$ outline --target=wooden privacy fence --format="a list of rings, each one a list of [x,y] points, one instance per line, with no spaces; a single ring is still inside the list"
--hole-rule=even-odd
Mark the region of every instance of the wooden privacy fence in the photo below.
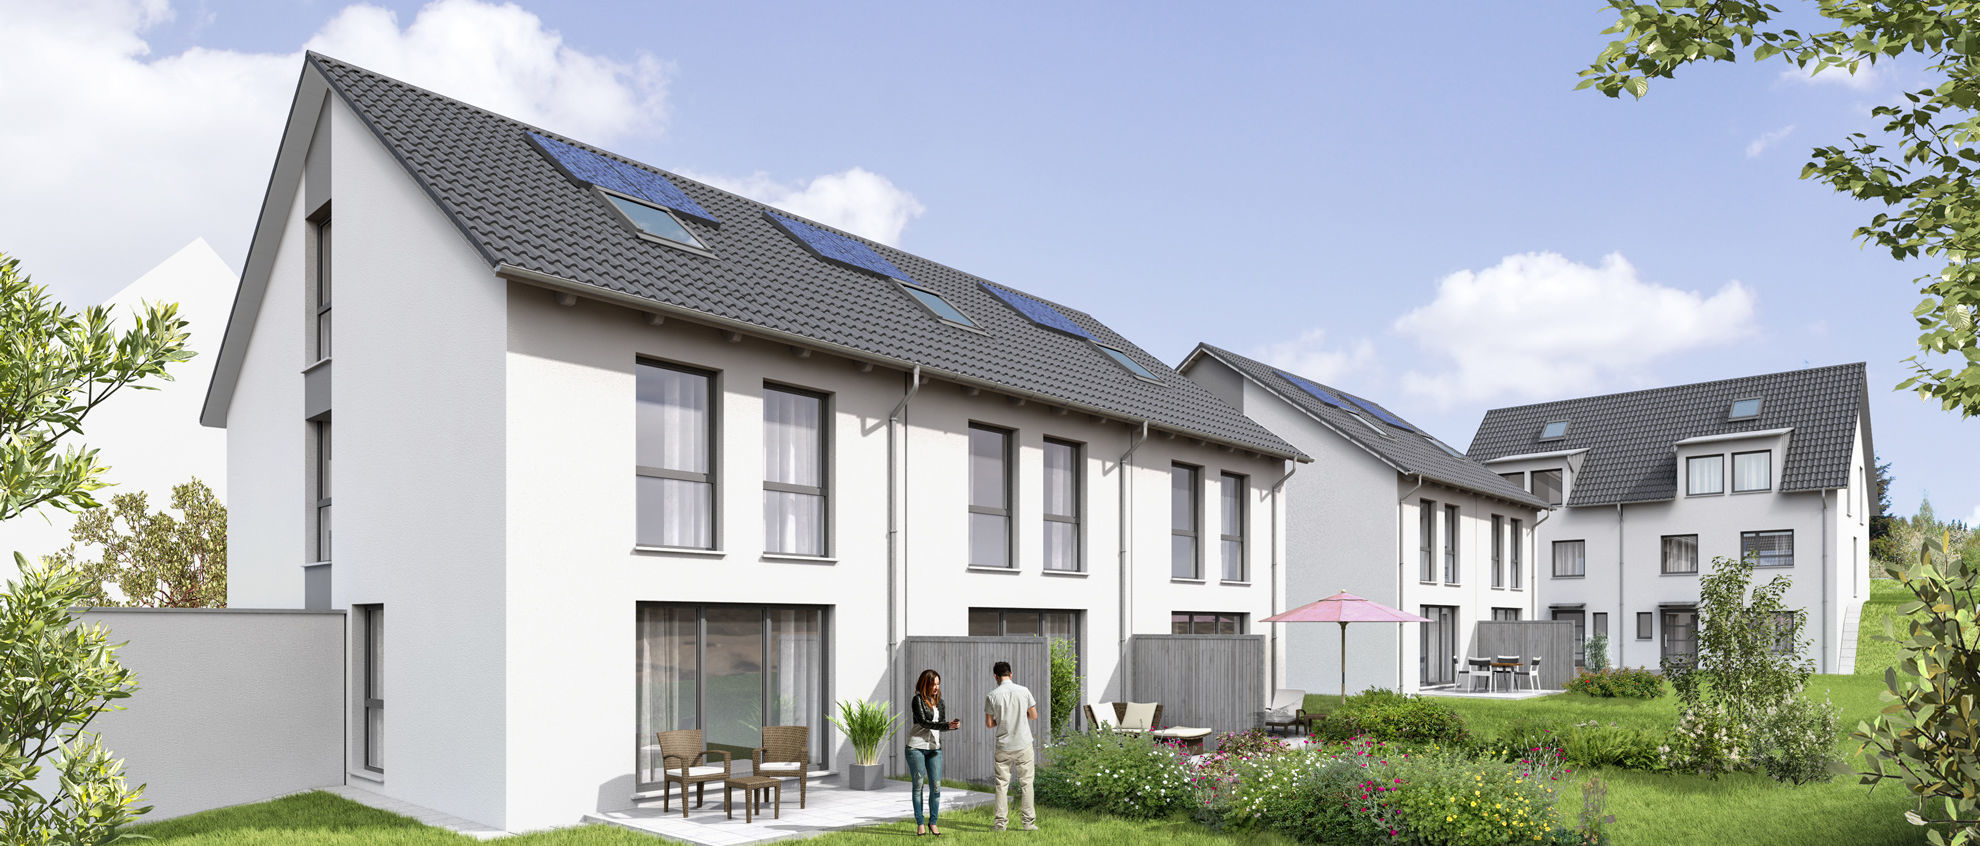
[[[1575,630],[1574,623],[1565,621],[1480,621],[1476,627],[1475,643],[1469,655],[1487,658],[1503,655],[1518,656],[1528,661],[1535,657],[1542,659],[1538,682],[1541,689],[1561,690],[1577,671],[1573,667]]]
[[[944,778],[985,783],[994,779],[993,753],[996,729],[984,728],[984,696],[996,685],[990,670],[998,660],[1010,662],[1015,682],[1028,688],[1036,700],[1039,719],[1031,724],[1034,740],[1040,748],[1051,737],[1049,648],[1047,638],[1035,636],[1000,636],[996,637],[908,637],[900,649],[900,689],[889,696],[901,718],[902,731],[889,741],[895,747],[888,758],[895,774],[906,773],[902,752],[911,709],[914,683],[923,669],[933,669],[941,675],[943,698],[953,718],[961,720],[962,729],[942,735]]]
[[[1261,635],[1132,635],[1129,644],[1130,675],[1128,700],[1159,703],[1163,708],[1162,722],[1170,726],[1208,727],[1218,732],[1238,731],[1257,727],[1265,705],[1267,674],[1265,638]]]

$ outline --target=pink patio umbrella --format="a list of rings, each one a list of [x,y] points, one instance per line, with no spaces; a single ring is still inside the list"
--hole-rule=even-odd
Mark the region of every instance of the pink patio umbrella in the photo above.
[[[1345,641],[1347,624],[1354,622],[1430,622],[1427,618],[1415,615],[1343,591],[1292,610],[1264,618],[1263,622],[1338,622],[1341,627],[1341,700],[1345,705]]]

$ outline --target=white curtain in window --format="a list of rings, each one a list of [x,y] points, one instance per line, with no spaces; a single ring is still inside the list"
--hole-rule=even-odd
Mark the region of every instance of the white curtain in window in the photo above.
[[[825,761],[824,745],[829,733],[817,728],[824,710],[823,700],[824,653],[822,612],[815,609],[796,609],[772,607],[769,612],[771,669],[767,725],[798,725],[813,726],[810,736],[810,753],[814,767],[822,767]]]
[[[814,487],[821,487],[822,471],[821,449],[822,401],[818,397],[770,389],[764,392],[764,451],[765,477],[767,481]]]
[[[695,609],[691,606],[645,606],[638,612],[637,671],[636,689],[638,699],[635,744],[639,754],[639,783],[648,784],[660,781],[660,752],[654,738],[658,731],[698,728],[696,697],[698,669]]]
[[[1044,449],[1044,512],[1051,515],[1074,516],[1078,514],[1075,498],[1075,474],[1074,461],[1077,448],[1067,444],[1047,442]]]
[[[709,381],[705,375],[643,364],[638,367],[637,393],[638,465],[694,473],[709,473]]]
[[[712,548],[712,485],[705,483],[639,475],[636,480],[637,535],[639,544],[644,545],[695,548]]]
[[[780,491],[765,490],[764,495],[764,509],[766,524],[766,550],[773,553],[823,556],[825,552],[823,545],[824,502],[821,496]]]
[[[1723,456],[1714,456],[1691,457],[1687,462],[1688,494],[1704,494],[1721,493],[1724,489],[1724,475]]]
[[[1767,452],[1736,454],[1734,458],[1735,491],[1757,491],[1771,489],[1771,454]]]

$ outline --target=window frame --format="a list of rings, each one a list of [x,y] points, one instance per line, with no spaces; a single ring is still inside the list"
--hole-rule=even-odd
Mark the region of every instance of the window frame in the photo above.
[[[1436,546],[1436,530],[1438,510],[1436,502],[1427,498],[1419,500],[1419,547],[1420,553],[1419,582],[1423,584],[1435,584],[1437,575]]]
[[[1721,453],[1687,456],[1685,460],[1686,496],[1714,496],[1723,495],[1726,491],[1726,456]],[[1698,490],[1695,480],[1697,476],[1693,469],[1696,464],[1705,461],[1715,461],[1718,466],[1718,484],[1715,490]]]
[[[766,502],[764,553],[770,555],[801,557],[832,557],[834,550],[832,481],[832,411],[831,394],[767,380],[762,386],[765,400],[772,392],[807,398],[818,403],[817,453],[819,486],[814,487],[768,480],[768,463],[766,459],[763,483],[763,491],[816,496],[821,501],[817,542],[819,552],[811,553],[772,549],[768,522],[769,510]],[[769,422],[765,419],[763,436],[765,449],[769,447]],[[766,401],[763,406],[767,415],[768,405]]]
[[[1553,578],[1586,578],[1586,539],[1575,539],[1573,540],[1557,540],[1553,542]],[[1578,572],[1561,573],[1561,554],[1564,548],[1578,548],[1579,552],[1575,559],[1578,564]]]
[[[1505,516],[1498,514],[1491,514],[1491,533],[1492,541],[1491,560],[1492,566],[1491,589],[1505,589],[1504,573],[1506,536],[1505,531]]]
[[[1760,553],[1754,553],[1755,560],[1754,565],[1755,569],[1789,569],[1795,565],[1794,530],[1790,529],[1763,530],[1742,531],[1740,535],[1740,557],[1745,560],[1749,553],[1749,539],[1757,541],[1764,536],[1784,536],[1786,540],[1786,563],[1776,564],[1763,563]]]
[[[1170,634],[1186,636],[1215,635],[1243,635],[1248,633],[1249,614],[1236,612],[1172,611]],[[1175,626],[1179,623],[1188,626],[1191,630],[1183,632],[1175,632]],[[1197,627],[1207,623],[1215,630],[1211,631],[1196,631]],[[1221,630],[1227,622],[1232,624],[1235,631],[1227,632]],[[1186,620],[1178,620],[1179,617],[1189,618]]]
[[[1654,612],[1642,611],[1644,612],[1636,612],[1636,639],[1640,641],[1646,641],[1654,639],[1655,616]]]
[[[1494,606],[1490,608],[1491,617],[1489,621],[1498,622],[1521,622],[1523,617],[1523,609],[1518,607]]]
[[[927,287],[898,279],[892,279],[916,306],[941,323],[987,335],[988,333],[953,302],[939,293]],[[963,322],[959,322],[942,314],[925,300],[922,295],[938,300],[963,318]]]
[[[1666,606],[1659,609],[1659,621],[1660,635],[1659,640],[1660,660],[1666,660],[1678,656],[1689,656],[1692,661],[1697,657],[1698,621],[1697,606]],[[1690,613],[1689,642],[1692,649],[1688,652],[1674,652],[1671,648],[1673,640],[1672,630],[1677,627],[1672,625],[1672,615]]]
[[[1565,500],[1566,473],[1562,467],[1531,471],[1531,493],[1546,500],[1550,506],[1559,506],[1564,504]],[[1543,476],[1554,481],[1551,491],[1544,495],[1541,491],[1540,480]]]
[[[1171,520],[1171,579],[1182,581],[1204,581],[1203,528],[1204,523],[1202,487],[1202,467],[1181,462],[1172,462],[1170,470]],[[1187,482],[1188,514],[1192,523],[1186,529],[1175,526],[1175,515],[1176,475],[1178,471],[1184,472]],[[1192,551],[1192,571],[1190,575],[1178,575],[1175,553],[1177,536],[1190,538],[1189,547]]]
[[[1735,399],[1729,406],[1727,420],[1745,420],[1758,418],[1764,406],[1764,397],[1746,397]],[[1739,405],[1747,402],[1753,403],[1751,414],[1738,414]]]
[[[1249,475],[1222,470],[1219,475],[1219,496],[1220,530],[1219,544],[1221,581],[1228,583],[1248,583],[1250,579],[1247,531],[1250,511],[1247,493],[1249,489]],[[1235,520],[1224,520],[1225,496],[1234,492]],[[1226,544],[1237,544],[1235,565],[1236,573],[1232,573],[1233,562],[1228,559]]]
[[[1459,505],[1454,503],[1445,503],[1443,512],[1444,520],[1443,557],[1444,561],[1443,582],[1446,586],[1456,586],[1461,584],[1461,562],[1459,557],[1461,513]]]
[[[637,454],[639,440],[644,437],[635,420],[635,476],[707,484],[709,493],[707,536],[709,544],[701,547],[646,543],[644,538],[637,537],[637,526],[639,499],[635,496],[635,532],[636,546],[642,549],[716,551],[722,548],[722,491],[720,479],[721,389],[719,372],[649,357],[636,357],[635,382],[635,416],[638,403],[637,395],[638,367],[651,367],[704,378],[706,390],[705,453],[703,464],[708,468],[704,474],[640,465]]]
[[[1509,590],[1523,591],[1523,520],[1519,518],[1511,518],[1510,525]]]
[[[1135,361],[1122,350],[1096,341],[1092,341],[1093,345],[1099,349],[1105,357],[1137,379],[1148,382],[1157,384],[1161,383],[1160,377],[1144,366]]]
[[[1699,534],[1686,534],[1666,535],[1660,536],[1660,575],[1696,576],[1699,572]],[[1672,569],[1671,542],[1689,538],[1691,543],[1690,570]]]
[[[623,226],[642,240],[666,246],[702,256],[713,257],[713,253],[691,229],[675,210],[594,184],[592,188],[597,191],[604,203]],[[687,243],[651,231],[641,226],[619,203],[625,202],[656,211],[672,219],[693,242]]]
[[[332,562],[334,551],[333,539],[334,514],[332,493],[334,484],[333,467],[334,446],[332,420],[324,419],[311,423],[315,439],[315,476],[313,563]]]
[[[379,718],[379,733],[382,735],[385,700],[382,694],[382,677],[384,629],[384,605],[379,603],[353,605],[361,617],[360,673],[359,764],[365,771],[381,775],[385,772],[383,764],[383,737],[373,735],[372,717],[375,712]],[[377,758],[372,757],[374,745],[378,748]]]
[[[1571,421],[1563,420],[1545,421],[1536,440],[1542,442],[1556,441],[1564,439]],[[1558,425],[1559,430],[1550,435],[1548,432]]]
[[[1730,473],[1731,479],[1730,490],[1734,493],[1768,492],[1774,489],[1772,463],[1771,459],[1772,453],[1771,449],[1749,451],[1732,453],[1730,464]],[[1741,457],[1764,456],[1766,463],[1766,486],[1756,488],[1746,488],[1740,487],[1740,479],[1739,466]]]
[[[331,315],[334,290],[332,218],[327,214],[312,223],[314,237],[316,241],[315,262],[315,301],[313,338],[316,362],[332,358],[334,334]]]
[[[1014,514],[1017,477],[1015,454],[1016,430],[975,421],[971,421],[966,428],[971,433],[979,431],[999,436],[1002,440],[1001,457],[1003,502],[1001,506],[980,505],[975,502],[975,458],[973,447],[967,451],[968,512],[972,517],[966,534],[967,544],[966,562],[968,567],[984,569],[1007,570],[1018,570],[1018,554]],[[978,563],[975,559],[976,545],[974,541],[975,523],[974,515],[996,516],[1001,518],[1005,537],[1003,545],[1005,560],[1002,564]]]
[[[1083,462],[1085,444],[1047,436],[1043,440],[1043,450],[1047,457],[1055,447],[1069,450],[1070,460],[1068,469],[1071,489],[1067,497],[1073,512],[1069,514],[1054,514],[1044,504],[1050,496],[1041,496],[1041,522],[1070,524],[1073,528],[1071,567],[1053,567],[1050,553],[1050,531],[1041,531],[1042,568],[1047,572],[1085,572],[1083,515],[1084,511],[1085,476]],[[1050,484],[1050,474],[1041,471],[1041,489]]]

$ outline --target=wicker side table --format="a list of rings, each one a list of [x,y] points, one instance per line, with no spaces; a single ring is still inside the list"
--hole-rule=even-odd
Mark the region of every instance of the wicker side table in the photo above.
[[[753,822],[754,813],[760,813],[761,804],[767,800],[773,806],[773,818],[780,818],[781,792],[782,779],[760,776],[733,776],[724,782],[724,809],[728,818],[733,819],[732,790],[739,788],[744,789],[745,821]]]

